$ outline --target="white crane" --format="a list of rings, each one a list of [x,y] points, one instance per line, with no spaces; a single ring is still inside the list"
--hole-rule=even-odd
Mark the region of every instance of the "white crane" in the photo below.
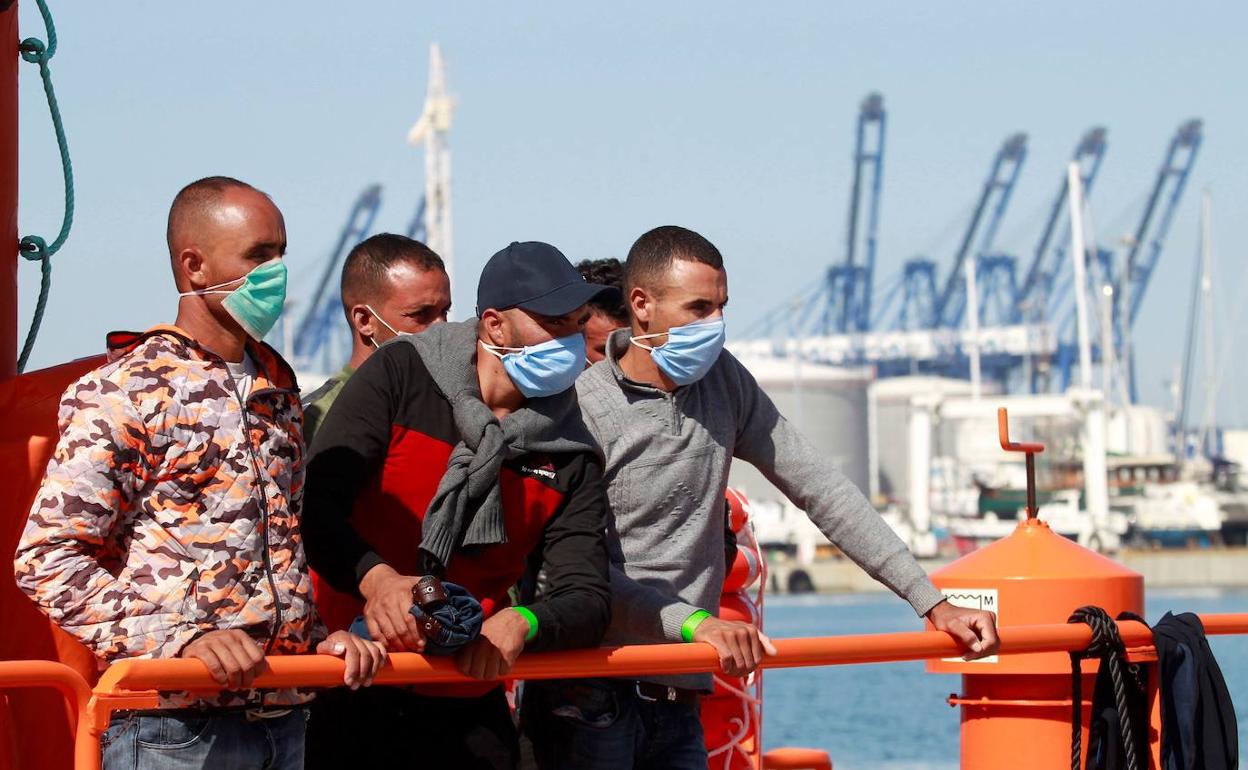
[[[449,278],[454,279],[452,270],[453,260],[451,175],[450,151],[448,142],[454,107],[454,100],[447,91],[445,65],[438,42],[430,45],[429,71],[426,98],[421,115],[408,133],[408,142],[413,145],[423,145],[425,149],[425,192],[424,225],[426,244],[443,259]]]

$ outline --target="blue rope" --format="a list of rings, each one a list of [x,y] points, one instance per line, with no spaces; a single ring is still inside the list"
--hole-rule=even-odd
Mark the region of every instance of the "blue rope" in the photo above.
[[[18,47],[24,61],[38,65],[59,149],[64,185],[64,216],[59,234],[50,245],[42,237],[35,235],[24,236],[20,241],[19,250],[24,259],[41,262],[41,282],[39,295],[29,331],[17,362],[18,373],[24,370],[42,322],[50,292],[51,274],[51,258],[63,245],[69,236],[74,214],[74,194],[72,166],[59,106],[55,94],[48,64],[57,50],[57,38],[52,16],[44,0],[36,0],[47,31],[47,43],[33,37],[23,40]]]

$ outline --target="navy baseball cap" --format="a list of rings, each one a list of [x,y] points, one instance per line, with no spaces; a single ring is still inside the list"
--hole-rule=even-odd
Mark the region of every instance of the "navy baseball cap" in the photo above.
[[[502,310],[520,308],[540,315],[556,317],[568,314],[611,287],[586,282],[577,270],[555,246],[540,242],[513,242],[509,246],[493,255],[484,268],[479,279],[477,301],[477,316],[486,309]]]

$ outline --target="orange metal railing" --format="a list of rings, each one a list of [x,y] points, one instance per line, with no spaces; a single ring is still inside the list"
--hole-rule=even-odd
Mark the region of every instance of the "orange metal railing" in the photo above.
[[[30,661],[0,661],[0,689],[50,688],[60,691],[76,720],[85,711],[92,693],[85,680],[75,670],[64,664],[52,661],[34,660]]]
[[[49,688],[59,691],[68,705],[73,719],[75,734],[75,767],[98,768],[100,763],[99,746],[99,732],[93,732],[87,725],[90,706],[93,699],[91,689],[79,673],[63,663],[43,660],[25,660],[21,661],[0,661],[0,690],[15,689]]]
[[[72,668],[46,661],[0,662],[0,687],[48,686],[60,690],[78,713],[75,748],[77,770],[98,770],[100,763],[99,738],[115,710],[157,707],[156,689],[208,692],[220,690],[199,660],[149,660],[122,661],[108,668],[92,692]],[[509,674],[508,679],[539,679],[599,676],[621,677],[717,671],[719,658],[708,644],[669,645],[664,644],[523,655]],[[778,654],[765,659],[764,668],[775,668],[891,662],[948,657],[960,654],[956,643],[944,632],[917,632],[774,640]],[[333,687],[341,684],[343,661],[327,656],[306,655],[269,657],[267,670],[253,684],[260,688]],[[1001,655],[1083,650],[1091,643],[1091,630],[1085,625],[1057,624],[1001,628]],[[448,658],[428,657],[412,653],[394,654],[375,680],[376,684],[445,683],[469,681]],[[1201,615],[1207,635],[1248,634],[1248,613]],[[1118,624],[1124,644],[1136,653],[1151,653],[1152,633],[1139,622],[1123,621]]]

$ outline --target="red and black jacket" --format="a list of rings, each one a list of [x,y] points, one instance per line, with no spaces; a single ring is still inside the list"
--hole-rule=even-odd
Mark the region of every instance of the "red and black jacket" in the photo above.
[[[451,451],[460,440],[449,401],[441,394],[414,345],[393,343],[382,347],[349,379],[315,435],[308,466],[303,521],[305,548],[316,577],[316,603],[330,630],[344,628],[363,610],[357,587],[367,571],[383,561],[404,575],[420,575],[421,522],[443,474]],[[508,591],[533,566],[544,570],[542,598],[528,605],[539,620],[539,632],[526,648],[544,650],[594,646],[600,642],[610,620],[608,561],[604,539],[606,506],[600,460],[590,452],[540,456],[530,454],[505,462],[499,474],[507,538],[502,544],[457,549],[443,577],[468,588],[481,602],[487,616],[509,605]]]

